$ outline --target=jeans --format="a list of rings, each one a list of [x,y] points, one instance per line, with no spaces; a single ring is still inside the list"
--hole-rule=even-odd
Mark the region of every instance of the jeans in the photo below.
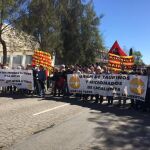
[[[45,90],[44,92],[45,86],[44,85],[44,81],[38,80],[37,79],[38,89],[39,93],[38,94],[39,96],[44,97],[45,95]]]

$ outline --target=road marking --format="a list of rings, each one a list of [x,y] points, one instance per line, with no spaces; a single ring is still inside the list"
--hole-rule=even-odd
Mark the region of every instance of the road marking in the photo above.
[[[59,106],[49,109],[43,111],[33,114],[33,116],[35,116],[48,112],[59,108],[64,107],[70,104],[65,104],[60,106]]]

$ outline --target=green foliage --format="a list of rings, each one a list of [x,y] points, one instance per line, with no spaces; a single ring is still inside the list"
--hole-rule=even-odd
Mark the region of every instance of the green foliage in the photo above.
[[[19,17],[20,18],[26,11],[25,7],[28,2],[28,0],[0,0],[0,43],[2,44],[3,50],[3,64],[6,64],[7,62],[7,48],[6,43],[2,37],[2,34],[5,32],[7,32],[7,28],[11,25],[12,27],[13,25]]]
[[[102,38],[102,37],[99,32],[98,27],[99,23],[100,25],[100,19],[103,17],[98,17],[94,11],[93,4],[94,3],[90,2],[88,4],[84,6],[84,12],[82,16],[82,21],[81,26],[82,46],[85,56],[84,64],[85,63],[93,63],[95,60],[96,50],[99,49],[104,49]]]
[[[77,0],[74,4],[74,1],[64,0],[61,3],[61,34],[63,45],[63,53],[62,51],[63,57],[63,62],[67,63],[79,63],[79,57],[82,55],[81,52],[82,47],[81,42],[81,35],[80,31],[81,17],[80,17],[82,14],[82,5],[80,0]]]
[[[142,65],[143,64],[142,55],[140,51],[133,51],[133,55],[135,60],[135,64],[138,65]]]
[[[83,64],[88,63],[94,63],[95,59],[95,50],[103,48],[102,36],[100,35],[98,27],[102,18],[97,16],[94,10],[92,0],[84,5],[81,0],[32,0],[27,7],[28,13],[19,19],[16,24],[16,27],[34,36],[39,43],[42,50],[47,51],[56,51],[56,58],[58,63],[64,63],[68,64],[73,63],[71,64],[79,63]]]
[[[63,61],[66,63],[82,63],[80,64],[94,63],[95,59],[96,50],[99,49],[103,48],[103,45],[102,38],[99,33],[98,27],[101,18],[96,16],[96,13],[94,12],[93,5],[92,1],[86,4],[82,4],[80,0],[75,1],[77,2],[72,1],[64,0],[65,4],[69,3],[69,7],[68,5],[63,5],[62,14],[64,14],[60,17],[62,18],[61,22],[62,26],[62,37],[64,50],[63,53]]]
[[[59,5],[59,1],[57,0],[43,0],[45,1],[39,0],[32,0],[30,4],[29,4],[27,8],[29,13],[21,18],[20,19],[16,24],[16,26],[17,28],[22,30],[35,37],[36,41],[38,41],[40,45],[40,48],[45,51],[50,51],[50,52],[54,51],[59,53],[61,48],[60,31],[61,27],[60,26],[60,20],[58,15]]]

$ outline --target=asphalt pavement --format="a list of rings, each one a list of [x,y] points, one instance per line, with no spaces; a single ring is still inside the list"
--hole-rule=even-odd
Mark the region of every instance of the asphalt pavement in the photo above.
[[[136,149],[143,150],[150,150],[150,118],[148,113],[137,112],[137,111],[131,109],[119,107],[115,105],[111,106],[107,106],[107,104],[95,104],[91,101],[85,102],[75,98],[67,99],[69,98],[61,98],[57,97],[55,98],[48,96],[44,99],[33,97],[9,96],[5,97],[3,95],[0,99],[0,149],[5,150],[7,149],[12,150],[132,150]]]

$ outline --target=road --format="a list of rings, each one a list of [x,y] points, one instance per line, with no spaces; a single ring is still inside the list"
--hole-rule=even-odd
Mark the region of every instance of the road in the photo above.
[[[121,108],[114,106],[108,106],[105,104],[101,105],[94,104],[90,101],[85,103],[74,98],[68,99],[56,98],[48,97],[43,100],[39,98],[34,97],[30,98],[24,97],[14,96],[12,97],[0,97],[0,149],[5,150],[134,150],[132,149],[146,150],[150,149],[150,119],[149,114],[146,114],[125,108]]]

